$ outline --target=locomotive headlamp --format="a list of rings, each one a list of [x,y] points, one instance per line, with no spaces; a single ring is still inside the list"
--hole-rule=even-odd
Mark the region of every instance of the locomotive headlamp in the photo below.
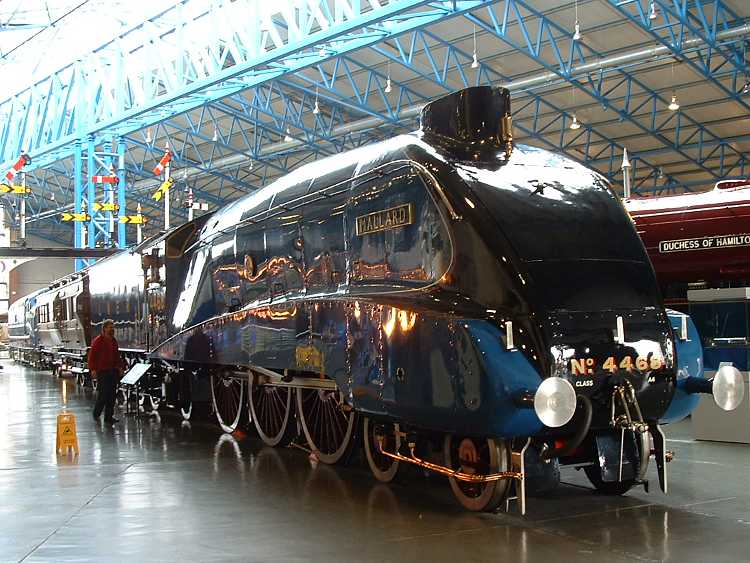
[[[536,391],[534,398],[534,409],[539,418],[546,426],[554,428],[564,426],[573,416],[576,409],[576,394],[571,384],[566,380],[559,377],[549,377],[543,381]]]
[[[742,403],[744,396],[744,383],[740,371],[733,366],[726,365],[720,367],[713,379],[712,388],[712,395],[717,406],[726,411],[730,411],[735,409]]]

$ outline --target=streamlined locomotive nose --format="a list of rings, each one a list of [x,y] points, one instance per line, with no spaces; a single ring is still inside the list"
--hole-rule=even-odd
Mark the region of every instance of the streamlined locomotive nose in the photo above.
[[[618,390],[626,390],[638,403],[643,419],[658,420],[667,408],[674,392],[675,378],[674,345],[671,330],[664,313],[656,309],[645,309],[638,311],[556,312],[549,315],[551,349],[553,360],[552,375],[567,380],[578,395],[590,398],[595,409],[594,426],[611,424],[611,406]]]

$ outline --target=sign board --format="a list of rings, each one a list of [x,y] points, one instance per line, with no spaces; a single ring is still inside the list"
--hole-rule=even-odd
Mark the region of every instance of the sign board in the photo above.
[[[413,224],[414,214],[413,204],[408,203],[356,217],[356,235],[361,236],[382,231],[393,229]]]
[[[141,377],[152,367],[152,364],[146,363],[137,363],[124,375],[120,382],[120,384],[132,385],[136,384]]]
[[[75,454],[79,454],[79,447],[77,438],[76,423],[76,418],[74,414],[70,413],[62,413],[57,416],[57,432],[56,447],[57,451],[67,452],[71,448]]]
[[[174,178],[170,177],[165,180],[153,194],[151,198],[159,202],[169,189],[173,186],[175,182]]]
[[[119,222],[125,224],[144,224],[148,221],[146,216],[138,214],[140,215],[124,215],[119,217]]]
[[[119,205],[116,203],[106,203],[94,202],[93,207],[94,211],[105,211],[115,212],[119,210]]]
[[[10,185],[3,183],[0,186],[0,192],[5,193],[23,194],[27,194],[31,193],[31,188],[25,186],[19,185]]]
[[[695,250],[703,250],[727,248],[750,246],[750,234],[746,234],[708,236],[699,238],[660,241],[659,246],[659,253],[681,252]]]
[[[70,221],[83,222],[90,221],[91,217],[87,213],[83,212],[79,213],[71,213],[63,212],[61,215],[61,221]]]

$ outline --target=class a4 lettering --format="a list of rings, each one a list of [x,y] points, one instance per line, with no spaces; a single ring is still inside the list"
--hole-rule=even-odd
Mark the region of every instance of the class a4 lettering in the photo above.
[[[389,230],[409,225],[413,223],[413,204],[409,203],[356,217],[356,235],[361,236],[377,232]]]

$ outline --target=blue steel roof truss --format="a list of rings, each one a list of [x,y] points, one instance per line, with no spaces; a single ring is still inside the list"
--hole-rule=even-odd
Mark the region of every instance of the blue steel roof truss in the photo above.
[[[668,100],[623,68],[613,69],[618,81],[607,89],[602,88],[603,82],[581,80],[572,74],[575,63],[584,64],[589,59],[602,58],[602,54],[584,44],[573,40],[570,33],[522,0],[505,0],[503,13],[499,17],[494,6],[489,6],[478,15],[471,14],[466,17],[477,27],[494,34],[506,43],[527,55],[533,61],[571,83],[607,108],[617,112],[621,119],[631,123],[692,163],[717,179],[725,178],[724,170],[715,170],[706,165],[705,161],[690,154],[685,149],[686,144],[700,142],[704,139],[718,140],[716,136],[700,123],[680,112],[659,120],[659,109],[668,105]],[[747,166],[747,156],[730,147],[727,151],[733,153],[734,160],[731,169],[740,168],[743,172]],[[524,41],[519,41],[508,33],[508,28],[516,26],[521,30]],[[666,137],[664,129],[673,120],[677,121],[672,138]],[[642,99],[636,106],[630,104],[637,96]],[[646,123],[637,113],[645,110]],[[537,29],[536,40],[531,37],[533,29]],[[561,55],[568,44],[567,56]],[[548,62],[550,52],[555,63]],[[615,96],[615,91],[624,94],[619,98]]]

